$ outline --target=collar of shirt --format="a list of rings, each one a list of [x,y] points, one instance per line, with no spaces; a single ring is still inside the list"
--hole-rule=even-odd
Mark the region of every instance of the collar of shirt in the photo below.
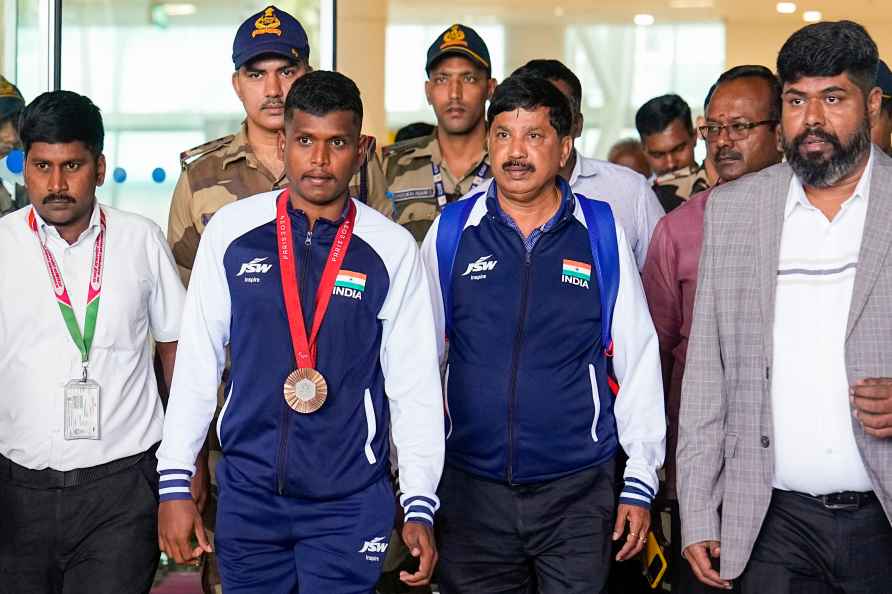
[[[323,221],[336,227],[339,227],[341,223],[345,220],[348,213],[348,210],[352,202],[352,198],[348,195],[341,212],[337,219],[331,220],[324,218],[317,219]],[[306,213],[303,209],[295,208],[289,199],[286,205],[287,211],[291,214],[298,214],[306,219]]]
[[[32,207],[36,222],[41,243],[46,243],[49,237],[64,241],[55,226],[45,222],[40,215],[36,208]],[[94,201],[94,206],[88,226],[71,246],[75,246],[82,242],[85,238],[92,234],[93,230],[99,227],[100,223],[100,210],[98,201]]]
[[[551,229],[566,216],[572,215],[575,205],[574,196],[568,183],[557,175],[556,182],[561,193],[561,203],[557,211],[546,223],[532,231],[529,235],[525,236],[513,218],[502,209],[498,199],[496,183],[492,182],[487,191],[487,203],[490,210],[495,212],[503,222],[516,231],[523,240],[527,252],[531,252],[540,237]]]
[[[248,147],[247,126],[246,121],[243,121],[238,132],[234,136],[230,142],[223,148],[222,161],[222,166],[224,169],[234,162],[248,157]]]
[[[225,169],[230,165],[243,159],[249,167],[260,170],[272,181],[274,186],[280,186],[286,177],[285,171],[277,180],[257,158],[248,140],[247,127],[246,121],[243,121],[239,130],[228,144],[223,150],[222,159],[222,168]]]
[[[435,128],[428,143],[420,147],[413,152],[413,158],[418,158],[429,157],[434,164],[442,167],[443,159],[437,135],[439,128]],[[489,156],[485,140],[481,148],[479,157],[476,161],[475,167],[470,170],[464,179],[475,174],[480,165],[484,162],[489,162]]]
[[[578,150],[574,149],[575,157],[576,161],[570,177],[569,184],[572,188],[580,177],[587,178],[593,177],[599,174],[598,167],[598,161],[595,159],[590,159],[583,156]]]
[[[808,199],[801,182],[795,174],[792,178],[786,202],[784,213],[784,220],[787,220],[795,211],[798,206],[810,210],[816,209]],[[846,200],[841,206],[841,213],[855,200],[860,198],[868,202],[869,197],[870,185],[874,160],[874,149],[871,147],[868,161],[851,197]]]

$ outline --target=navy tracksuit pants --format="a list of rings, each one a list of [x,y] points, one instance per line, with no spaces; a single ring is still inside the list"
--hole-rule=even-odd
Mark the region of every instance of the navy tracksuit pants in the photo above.
[[[219,496],[215,542],[224,593],[230,594],[371,594],[379,577],[394,521],[395,504],[392,486],[386,478],[356,493],[337,500],[302,500],[257,489],[223,459],[218,467]]]

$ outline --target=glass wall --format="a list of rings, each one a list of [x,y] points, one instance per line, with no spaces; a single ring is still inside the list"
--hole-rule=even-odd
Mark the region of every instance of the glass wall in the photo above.
[[[610,25],[572,26],[567,28],[565,38],[565,62],[581,79],[583,90],[583,109],[586,123],[584,133],[576,146],[586,155],[604,158],[612,144],[621,138],[638,136],[634,126],[634,117],[638,108],[649,99],[667,93],[677,93],[688,102],[695,117],[702,114],[705,94],[724,69],[724,26],[718,23],[679,24],[644,26]]]
[[[64,0],[62,14],[62,88],[88,95],[102,110],[106,129],[106,155],[110,172],[98,195],[103,203],[145,214],[165,228],[170,199],[180,170],[179,152],[236,131],[242,119],[242,108],[231,87],[233,35],[241,21],[268,5],[267,0],[196,0],[172,2],[157,0]],[[6,6],[14,5],[3,25],[5,35],[13,34],[15,57],[4,55],[4,73],[19,86],[27,101],[48,88],[48,69],[49,3],[42,0],[6,0]],[[332,34],[322,15],[333,2],[322,0],[278,0],[276,6],[295,15],[309,32],[312,64],[330,66]],[[320,40],[326,40],[328,52],[321,50]]]

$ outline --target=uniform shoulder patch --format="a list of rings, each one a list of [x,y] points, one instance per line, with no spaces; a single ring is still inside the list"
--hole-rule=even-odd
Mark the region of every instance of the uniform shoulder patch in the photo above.
[[[198,160],[202,157],[227,145],[235,138],[235,135],[228,135],[226,136],[212,140],[182,152],[180,155],[180,161],[183,169]]]
[[[406,155],[419,148],[426,146],[431,140],[430,135],[406,140],[386,146],[382,148],[382,157],[385,159],[392,157],[400,157]]]

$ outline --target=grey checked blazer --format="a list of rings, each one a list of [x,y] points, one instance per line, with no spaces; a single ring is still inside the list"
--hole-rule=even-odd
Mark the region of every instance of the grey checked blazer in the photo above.
[[[706,540],[721,540],[721,576],[726,579],[736,579],[744,570],[770,503],[773,473],[773,429],[770,396],[774,304],[783,214],[792,174],[788,164],[779,164],[714,189],[707,206],[703,249],[699,267],[699,280],[683,385],[677,458],[683,546]],[[892,160],[875,148],[867,214],[848,320],[845,349],[847,374],[850,383],[866,377],[892,377],[892,176]],[[873,485],[888,517],[892,518],[892,440],[882,440],[866,435],[856,421],[852,419],[856,441]]]

